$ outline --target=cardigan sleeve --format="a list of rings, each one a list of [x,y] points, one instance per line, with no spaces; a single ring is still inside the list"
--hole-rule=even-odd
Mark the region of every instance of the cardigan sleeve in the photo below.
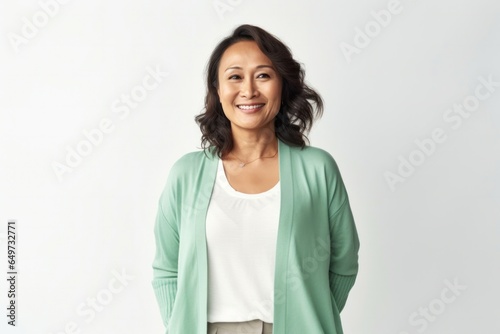
[[[336,302],[339,312],[344,308],[349,292],[354,285],[358,270],[358,258],[359,242],[353,217],[347,197],[341,207],[330,219],[333,227],[331,233],[330,282],[330,288]]]
[[[339,313],[343,309],[346,303],[348,295],[355,282],[358,271],[358,253],[360,245],[353,215],[351,209],[347,192],[344,185],[339,169],[332,157],[330,155],[330,174],[327,181],[330,187],[329,192],[329,216],[331,248],[329,274],[330,289],[336,303]]]
[[[170,173],[166,185],[160,198],[154,228],[154,232],[156,251],[153,263],[153,279],[152,284],[163,322],[166,328],[170,319],[177,291],[178,261],[179,237],[176,221],[176,206],[175,185],[176,181],[175,164]]]

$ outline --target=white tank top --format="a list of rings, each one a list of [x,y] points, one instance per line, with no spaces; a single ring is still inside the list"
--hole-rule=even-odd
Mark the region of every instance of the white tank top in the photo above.
[[[207,322],[240,322],[258,319],[273,324],[274,281],[275,258],[280,206],[280,181],[271,189],[262,193],[254,194],[246,194],[233,190],[226,177],[221,159],[219,159],[217,175],[209,205],[206,220],[206,230],[208,261],[208,307]]]

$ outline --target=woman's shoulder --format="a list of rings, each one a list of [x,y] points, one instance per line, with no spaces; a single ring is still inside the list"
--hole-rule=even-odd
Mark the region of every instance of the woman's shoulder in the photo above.
[[[324,187],[331,189],[330,194],[335,197],[335,202],[337,206],[345,199],[347,195],[340,170],[332,154],[325,149],[313,146],[306,146],[301,149],[298,147],[290,150],[292,167],[296,172],[306,176],[305,177],[316,187]],[[321,183],[317,181],[321,179]]]
[[[338,171],[338,166],[334,158],[331,153],[324,149],[319,147],[307,145],[303,148],[295,147],[291,150],[293,158],[301,160],[306,161],[309,166],[326,167]]]

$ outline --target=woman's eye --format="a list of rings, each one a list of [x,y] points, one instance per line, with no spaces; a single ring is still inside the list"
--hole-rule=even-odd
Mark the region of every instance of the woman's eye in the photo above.
[[[243,78],[239,75],[235,74],[228,77],[229,80],[240,80]],[[257,75],[257,78],[270,78],[270,75],[266,73],[262,73]]]

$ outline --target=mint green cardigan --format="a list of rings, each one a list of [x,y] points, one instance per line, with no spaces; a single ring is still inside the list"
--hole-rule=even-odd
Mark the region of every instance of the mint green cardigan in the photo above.
[[[337,165],[332,156],[324,150],[310,146],[303,148],[290,146],[278,139],[281,202],[275,261],[273,334],[343,334],[340,315],[357,275],[359,241],[347,193]],[[164,334],[207,334],[207,249],[205,229],[205,218],[215,180],[219,158],[211,146],[206,152],[201,150],[187,153],[175,162],[170,171],[166,185],[160,197],[158,211],[154,229],[156,251],[153,263],[153,277],[152,284],[166,330]]]

